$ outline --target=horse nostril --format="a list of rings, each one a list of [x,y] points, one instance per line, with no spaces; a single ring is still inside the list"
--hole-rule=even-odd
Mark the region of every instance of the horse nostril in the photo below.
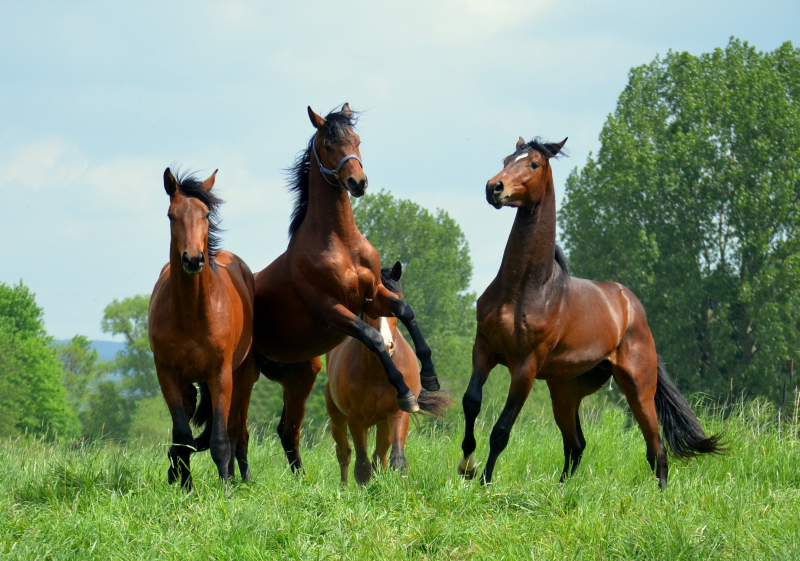
[[[499,181],[494,185],[493,190],[494,194],[498,195],[502,193],[504,189],[503,181]]]
[[[183,264],[187,264],[189,261],[189,256],[187,251],[184,251],[182,255],[181,260]]]
[[[205,263],[205,255],[203,251],[200,251],[199,256],[199,262],[201,263]]]

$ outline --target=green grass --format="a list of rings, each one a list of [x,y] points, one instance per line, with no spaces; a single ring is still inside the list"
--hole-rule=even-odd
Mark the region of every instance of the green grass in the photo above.
[[[194,456],[195,491],[190,495],[166,484],[167,441],[131,441],[124,445],[101,443],[73,446],[37,441],[4,441],[0,450],[0,559],[14,559],[452,559],[800,559],[800,447],[797,418],[791,415],[778,427],[774,408],[754,402],[740,405],[727,419],[702,419],[711,433],[724,429],[732,450],[725,456],[671,462],[669,488],[661,493],[647,466],[642,436],[623,411],[609,404],[583,408],[588,447],[577,475],[562,486],[557,482],[563,459],[560,436],[546,406],[529,407],[522,415],[495,472],[495,482],[489,489],[459,479],[455,473],[463,428],[456,411],[453,423],[427,423],[410,433],[407,450],[410,468],[405,476],[390,472],[378,474],[366,488],[341,487],[331,438],[321,429],[305,440],[306,477],[297,479],[288,472],[280,446],[270,431],[258,434],[250,449],[254,483],[234,486],[231,500],[222,494],[208,453]],[[485,462],[494,403],[480,416],[478,457]]]

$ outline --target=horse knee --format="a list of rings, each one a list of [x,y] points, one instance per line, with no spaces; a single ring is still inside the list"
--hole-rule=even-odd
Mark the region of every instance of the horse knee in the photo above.
[[[507,446],[510,436],[510,427],[500,426],[502,425],[496,425],[493,429],[490,438],[490,449],[493,451],[502,452]]]
[[[462,406],[466,417],[477,417],[481,410],[482,398],[480,390],[476,390],[473,388],[468,388],[462,399]]]

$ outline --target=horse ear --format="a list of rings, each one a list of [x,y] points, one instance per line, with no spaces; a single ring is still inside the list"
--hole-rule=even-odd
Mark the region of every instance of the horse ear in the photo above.
[[[212,189],[215,183],[215,178],[218,171],[218,169],[217,169],[201,184],[202,188],[207,191]]]
[[[564,140],[558,143],[549,143],[545,144],[545,147],[552,152],[554,156],[558,155],[561,151],[563,147],[568,139],[567,136]]]
[[[309,105],[308,110],[309,117],[313,126],[318,130],[323,128],[326,123],[325,119],[324,119],[313,111]]]
[[[342,107],[341,112],[349,119],[353,118],[352,117],[352,111],[349,106],[349,103],[345,103]]]
[[[164,184],[165,190],[170,197],[173,197],[177,191],[177,182],[169,167],[164,171]]]
[[[397,261],[392,268],[391,272],[391,276],[395,281],[399,281],[402,275],[402,266],[400,261]]]
[[[525,143],[525,140],[520,136],[516,144],[516,149],[518,149],[522,147]]]

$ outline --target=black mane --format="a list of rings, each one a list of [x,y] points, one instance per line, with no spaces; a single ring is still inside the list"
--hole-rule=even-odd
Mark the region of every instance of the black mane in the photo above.
[[[402,291],[402,287],[399,280],[395,280],[392,275],[393,267],[381,269],[381,279],[383,286],[387,288],[391,292],[395,294],[398,298],[402,299],[403,295]]]
[[[202,185],[202,181],[197,178],[195,173],[190,172],[184,173],[176,172],[176,180],[178,188],[182,195],[189,198],[196,198],[205,205],[209,209],[208,228],[208,244],[207,248],[209,263],[214,271],[216,271],[216,265],[214,258],[220,249],[221,243],[220,235],[222,231],[220,227],[219,207],[223,204],[223,200],[215,195],[212,190],[205,189]]]
[[[295,233],[303,221],[307,212],[309,192],[308,182],[309,178],[312,149],[312,143],[316,135],[316,131],[312,136],[305,150],[299,152],[292,166],[285,170],[288,176],[288,189],[295,194],[294,206],[292,211],[289,229],[289,238]],[[324,129],[325,139],[334,142],[345,140],[352,132],[357,120],[357,113],[352,111],[345,112],[340,110],[331,112],[325,117],[326,123]]]
[[[555,255],[555,263],[559,266],[566,277],[570,277],[569,265],[566,257],[561,248],[556,244]]]
[[[562,155],[567,156],[568,154],[563,148],[559,149],[558,145],[554,143],[547,143],[542,141],[540,137],[535,137],[528,142],[521,145],[515,152],[504,159],[504,162],[511,158],[527,153],[534,149],[547,158],[557,158]]]

